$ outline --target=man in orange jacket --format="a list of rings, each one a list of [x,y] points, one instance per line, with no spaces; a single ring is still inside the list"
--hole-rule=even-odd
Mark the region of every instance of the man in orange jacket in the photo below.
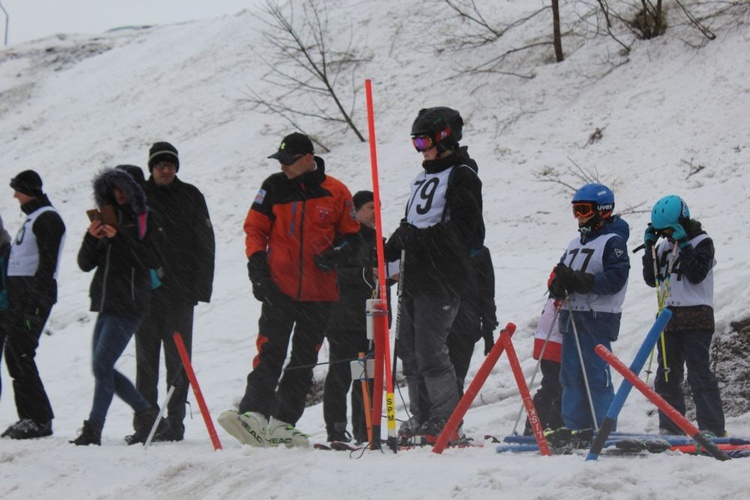
[[[281,171],[265,179],[250,209],[244,225],[249,274],[255,298],[262,302],[257,341],[258,353],[253,361],[253,371],[248,375],[245,394],[240,403],[239,412],[225,411],[218,420],[229,433],[244,443],[256,446],[309,446],[308,437],[294,427],[304,410],[306,395],[312,383],[312,373],[325,333],[332,306],[339,298],[336,267],[357,250],[361,238],[350,192],[343,183],[326,174],[324,160],[315,156],[312,141],[300,132],[285,137],[276,153],[270,156],[281,163]],[[281,376],[290,340],[292,344],[291,360]]]

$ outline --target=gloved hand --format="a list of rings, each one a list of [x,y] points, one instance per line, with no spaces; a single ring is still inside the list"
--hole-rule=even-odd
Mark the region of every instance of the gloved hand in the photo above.
[[[320,254],[313,256],[313,260],[318,268],[326,272],[333,271],[340,265],[342,260],[341,251],[337,249],[332,249]]]
[[[403,221],[390,237],[386,243],[386,252],[390,261],[397,260],[400,256],[402,250],[407,249],[411,246],[416,238],[418,230],[417,227]]]
[[[487,356],[490,352],[493,347],[495,342],[494,337],[494,331],[497,327],[499,323],[495,320],[482,318],[482,334],[484,341],[484,355]]]
[[[689,244],[689,239],[687,234],[683,226],[678,223],[677,224],[673,224],[669,226],[673,231],[671,238],[679,244],[680,248],[683,248]]]
[[[649,223],[644,233],[644,245],[649,248],[653,246],[657,243],[659,236],[656,231],[653,227],[651,223]]]
[[[277,286],[270,277],[266,278],[260,279],[252,282],[252,292],[257,301],[266,302],[270,305],[273,305],[275,300],[280,296],[281,292]]]
[[[580,271],[574,271],[560,262],[555,269],[555,279],[553,285],[557,285],[568,292],[572,291],[578,293],[588,293],[593,287],[594,275]],[[561,298],[556,295],[551,295],[555,298]]]
[[[35,333],[39,333],[43,326],[44,320],[41,315],[41,311],[39,307],[34,307],[32,306],[27,308],[23,315],[23,324],[26,329],[30,332]]]

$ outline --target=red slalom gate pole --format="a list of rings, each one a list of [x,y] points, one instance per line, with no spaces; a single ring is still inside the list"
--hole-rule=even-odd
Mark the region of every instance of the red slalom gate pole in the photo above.
[[[507,323],[506,327],[501,332],[500,339],[495,344],[485,359],[473,380],[465,392],[451,416],[446,423],[432,450],[434,453],[441,454],[448,444],[449,438],[456,430],[459,426],[465,414],[489,375],[492,369],[496,364],[505,348],[505,344],[501,341],[505,337],[511,337],[514,333],[516,329],[516,325],[512,323]]]
[[[222,449],[220,441],[204,399],[182,338],[179,332],[173,332],[173,338],[182,361],[185,370],[192,387],[211,440],[215,451]]]
[[[381,436],[380,431],[382,415],[383,389],[383,380],[385,376],[386,402],[389,447],[395,452],[397,447],[394,388],[391,373],[389,335],[387,317],[388,308],[387,299],[387,291],[380,196],[373,101],[371,80],[367,79],[365,85],[371,165],[376,232],[376,248],[378,264],[378,278],[380,306],[378,311],[384,316],[376,319],[376,326],[374,338],[375,346],[375,376],[372,399],[372,426],[373,436],[370,447],[374,449],[380,447]]]
[[[521,394],[523,403],[526,409],[540,452],[544,456],[552,456],[540,421],[522,371],[520,363],[517,356],[510,336],[501,336],[499,341],[504,343],[505,350],[509,361],[518,387]]]
[[[708,438],[701,433],[699,429],[688,420],[637,376],[609,350],[601,344],[596,346],[595,352],[650,400],[678,426],[712,456],[720,461],[730,460],[730,457],[720,449]]]

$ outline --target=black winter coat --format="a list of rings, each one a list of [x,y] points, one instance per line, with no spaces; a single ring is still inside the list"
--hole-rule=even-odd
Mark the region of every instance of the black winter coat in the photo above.
[[[23,310],[39,307],[50,309],[57,301],[57,282],[54,275],[58,265],[58,258],[66,229],[63,220],[56,211],[48,211],[41,214],[35,221],[32,229],[36,237],[39,250],[39,265],[34,276],[13,276],[7,278],[8,297],[12,308],[19,308]],[[21,206],[22,211],[28,215],[45,206],[52,206],[50,201],[45,194]]]
[[[210,302],[214,272],[215,248],[214,234],[205,199],[201,192],[193,185],[182,182],[177,178],[168,186],[157,186],[151,177],[145,187],[149,205],[157,211],[166,236],[161,252],[166,260],[166,275],[163,281],[163,285],[153,292],[160,294],[168,294],[170,298],[195,304],[199,302]]]
[[[362,242],[357,251],[346,263],[337,269],[337,275],[339,290],[339,300],[334,306],[329,322],[328,328],[332,330],[345,330],[364,331],[366,327],[366,319],[365,310],[366,300],[372,298],[375,285],[373,277],[373,270],[377,264],[373,259],[376,237],[376,231],[361,224],[359,233],[362,237]]]
[[[87,231],[78,254],[78,266],[85,272],[96,269],[90,288],[91,311],[113,313],[134,313],[145,314],[148,310],[151,297],[151,284],[150,269],[157,269],[161,267],[154,241],[154,231],[158,226],[153,213],[147,211],[145,194],[130,176],[124,172],[109,169],[98,175],[94,182],[96,199],[99,206],[112,201],[111,187],[115,186],[125,191],[130,200],[129,205],[121,206],[113,204],[118,217],[119,224],[117,232],[113,238],[96,238]],[[141,238],[137,213],[145,213],[145,233]]]
[[[469,284],[471,249],[480,249],[484,241],[484,225],[482,211],[482,183],[478,176],[478,167],[475,161],[469,157],[466,147],[461,147],[457,152],[445,158],[423,162],[423,169],[429,173],[436,173],[454,167],[445,196],[447,219],[428,227],[416,229],[415,236],[406,249],[406,262],[404,268],[404,293],[412,295],[421,294],[429,295],[434,290],[445,288],[452,290],[456,295],[463,295]],[[386,249],[386,258],[390,261],[398,260],[400,255]]]

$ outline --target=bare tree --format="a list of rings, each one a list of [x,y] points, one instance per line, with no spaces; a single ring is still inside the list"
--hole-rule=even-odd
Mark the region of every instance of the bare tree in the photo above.
[[[363,60],[354,46],[352,31],[343,49],[334,48],[342,38],[340,33],[333,33],[328,27],[328,18],[325,2],[321,0],[306,0],[291,2],[284,8],[275,0],[266,0],[265,8],[267,29],[263,33],[264,44],[270,50],[271,56],[256,50],[256,54],[270,70],[261,80],[271,85],[261,90],[249,87],[246,99],[254,108],[266,113],[279,115],[297,128],[303,131],[302,123],[312,119],[341,124],[352,131],[362,143],[366,141],[354,122],[353,117],[358,87],[355,82],[356,69]],[[301,4],[301,16],[296,17],[297,11]]]

